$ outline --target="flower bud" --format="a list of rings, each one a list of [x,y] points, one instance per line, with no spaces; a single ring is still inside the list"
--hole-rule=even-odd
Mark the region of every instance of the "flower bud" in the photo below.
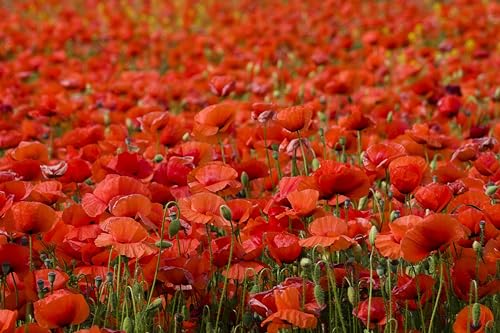
[[[318,284],[317,283],[314,287],[314,296],[317,303],[321,306],[325,304],[325,295],[320,285]]]
[[[179,231],[181,226],[180,224],[180,220],[176,218],[176,219],[171,220],[170,224],[168,229],[169,235],[171,238],[175,237]]]
[[[162,249],[167,249],[173,246],[174,245],[170,242],[166,240],[160,240],[155,242],[155,246]]]
[[[311,163],[312,165],[312,171],[317,171],[315,170],[319,169],[320,165],[320,163],[318,159],[316,158],[314,158]]]
[[[158,309],[162,306],[162,299],[159,297],[151,301],[151,302],[148,306],[146,310],[147,311],[152,311]]]
[[[248,175],[244,170],[241,174],[240,180],[241,180],[242,185],[246,188],[248,187],[249,183],[249,177]]]
[[[164,158],[163,157],[161,154],[156,154],[154,157],[153,161],[155,162],[153,163],[158,163],[162,162]]]
[[[401,214],[399,210],[393,210],[390,214],[390,221],[392,222],[400,217]]]
[[[474,303],[472,307],[472,324],[473,328],[477,328],[481,325],[480,324],[481,309],[479,303]]]
[[[121,330],[127,332],[125,333],[130,333],[134,332],[134,325],[131,318],[128,316],[126,317],[125,317],[123,321],[121,326]]]
[[[219,209],[220,211],[220,215],[227,221],[231,222],[232,220],[232,213],[230,209],[227,205],[221,205]]]
[[[355,287],[349,286],[347,290],[347,294],[348,300],[351,304],[351,305],[355,306],[356,304],[356,293],[354,288]]]
[[[304,257],[302,258],[301,258],[300,262],[300,266],[304,269],[305,269],[309,268],[312,264],[312,263],[311,259]]]
[[[480,242],[476,241],[474,241],[472,245],[472,247],[476,253],[481,253],[482,247]]]
[[[376,226],[372,226],[369,233],[369,241],[372,246],[374,246],[375,242],[375,240],[378,234],[378,230]]]
[[[183,134],[182,139],[184,141],[188,141],[190,137],[190,134],[187,132]]]
[[[488,196],[493,196],[496,192],[500,186],[494,185],[490,185],[489,187],[488,185],[485,191],[485,194]]]

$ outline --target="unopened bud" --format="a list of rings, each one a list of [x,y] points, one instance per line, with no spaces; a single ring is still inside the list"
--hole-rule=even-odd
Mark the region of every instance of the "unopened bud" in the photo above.
[[[401,216],[401,214],[399,210],[393,210],[390,214],[390,221],[392,222],[397,219]]]
[[[480,242],[476,241],[474,241],[472,245],[472,247],[476,253],[480,253],[482,249],[482,246]]]
[[[157,156],[156,154],[153,160],[155,163],[159,163],[163,161],[164,158],[163,157],[161,154],[157,154]]]
[[[481,308],[479,303],[474,303],[472,307],[472,325],[474,328],[478,328],[480,326]]]
[[[240,178],[241,182],[245,188],[247,188],[249,184],[249,178],[248,174],[244,171],[243,171]]]
[[[179,231],[181,226],[180,223],[179,219],[176,218],[176,219],[171,220],[170,224],[168,229],[169,235],[171,238],[175,237]]]
[[[493,196],[496,192],[500,186],[494,185],[489,185],[491,186],[487,186],[485,193],[488,196]]]
[[[374,246],[375,242],[375,240],[378,234],[378,230],[376,226],[372,226],[369,233],[369,241],[372,246]]]
[[[312,260],[308,258],[304,257],[300,260],[300,266],[303,268],[309,268],[312,264]]]
[[[221,205],[219,209],[220,211],[220,215],[227,221],[231,222],[232,220],[232,213],[229,207],[225,205]]]
[[[347,294],[348,300],[351,304],[351,305],[355,306],[356,304],[356,293],[354,288],[355,287],[349,286],[347,290]]]
[[[317,171],[315,170],[319,169],[320,165],[320,163],[318,159],[316,158],[315,157],[312,161],[312,171]]]
[[[171,247],[172,247],[173,244],[170,242],[166,240],[160,240],[156,242],[155,241],[155,246],[162,249],[167,249]]]
[[[122,323],[121,327],[122,331],[124,331],[127,333],[132,333],[134,330],[134,325],[131,318],[127,316],[128,317],[125,317]]]

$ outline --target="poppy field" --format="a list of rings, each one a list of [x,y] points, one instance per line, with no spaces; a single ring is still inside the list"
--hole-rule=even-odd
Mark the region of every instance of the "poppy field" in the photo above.
[[[270,332],[339,333],[500,333],[500,3],[492,0],[413,0],[409,1],[199,0],[2,0],[0,8],[0,332],[160,333],[173,332],[247,333]]]

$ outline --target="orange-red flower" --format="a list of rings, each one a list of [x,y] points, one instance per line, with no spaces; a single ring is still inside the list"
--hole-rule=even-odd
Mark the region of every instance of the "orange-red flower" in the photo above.
[[[486,306],[479,304],[480,314],[477,322],[475,324],[473,321],[473,316],[472,314],[474,305],[469,305],[465,307],[458,313],[453,326],[453,333],[486,333],[488,328],[492,328],[495,326],[494,319],[494,315],[492,311]]]
[[[420,184],[427,166],[425,159],[415,156],[403,156],[392,161],[389,165],[389,172],[391,184],[400,192],[403,194],[408,194],[414,191]]]
[[[355,243],[355,241],[347,236],[348,226],[344,219],[342,220],[333,216],[325,216],[314,220],[308,227],[308,231],[313,236],[300,240],[299,244],[304,247],[312,248],[318,245],[327,248],[329,248],[333,251],[345,250]]]
[[[453,193],[449,186],[441,184],[436,183],[432,183],[425,186],[419,188],[415,193],[415,198],[420,205],[425,209],[429,209],[434,212],[439,212],[443,210],[453,197]]]
[[[412,263],[416,263],[424,259],[435,251],[443,251],[450,245],[466,236],[463,226],[454,218],[446,214],[433,214],[428,216],[422,221],[418,223],[412,228],[407,231],[401,242],[401,249],[404,259]]]
[[[62,328],[71,325],[77,325],[83,323],[88,317],[90,313],[89,306],[82,294],[74,294],[64,289],[61,289],[34,303],[34,315],[35,319],[40,326],[51,329],[56,328]]]
[[[104,232],[99,235],[95,240],[95,246],[102,247],[112,246],[113,250],[119,254],[131,258],[141,258],[155,253],[158,250],[150,243],[152,243],[147,231],[142,225],[131,218],[125,217],[110,217],[101,224],[101,228]]]
[[[236,170],[229,166],[218,162],[213,162],[194,169],[188,176],[188,184],[192,193],[206,191],[218,194],[223,196],[228,195],[233,195],[239,192],[241,188],[241,184],[237,180],[238,174]]]
[[[370,183],[368,176],[366,174],[361,168],[348,164],[341,163],[329,160],[324,160],[314,174],[315,179],[322,198],[330,199],[337,195],[342,195],[352,199],[358,199],[368,194]]]
[[[5,227],[8,231],[13,231],[28,234],[34,234],[49,231],[59,218],[56,212],[51,207],[39,202],[27,202],[26,201],[14,203],[3,219]]]
[[[296,327],[305,329],[315,328],[317,325],[317,319],[314,315],[301,311],[300,294],[299,290],[296,288],[290,287],[285,289],[280,289],[274,290],[274,298],[277,310],[277,311],[266,318],[261,324],[262,327],[268,325],[267,330],[269,332],[273,332],[277,333],[281,328]]]
[[[295,132],[303,130],[307,130],[310,124],[312,117],[312,108],[306,105],[300,105],[298,106],[294,106],[282,109],[277,114],[276,119],[279,124],[284,128],[290,132]]]
[[[233,123],[237,108],[236,104],[227,102],[213,105],[207,107],[195,115],[194,120],[195,122],[193,130],[194,134],[206,137],[210,137],[227,131],[232,123]]]
[[[13,333],[15,329],[16,325],[17,315],[18,315],[17,311],[13,311],[4,309],[0,309],[0,332],[5,333]]]

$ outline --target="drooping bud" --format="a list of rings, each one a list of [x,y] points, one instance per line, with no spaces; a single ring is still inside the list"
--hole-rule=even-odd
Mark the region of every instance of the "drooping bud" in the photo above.
[[[305,269],[309,268],[312,264],[312,263],[311,259],[307,258],[308,257],[305,257],[301,258],[300,262],[300,266],[304,269]]]
[[[478,304],[477,302],[473,304],[472,309],[472,326],[473,328],[477,328],[481,325],[480,324],[481,308],[479,302]]]
[[[169,235],[171,238],[175,237],[179,231],[181,226],[180,221],[180,220],[176,218],[172,220],[171,221],[168,229]]]

